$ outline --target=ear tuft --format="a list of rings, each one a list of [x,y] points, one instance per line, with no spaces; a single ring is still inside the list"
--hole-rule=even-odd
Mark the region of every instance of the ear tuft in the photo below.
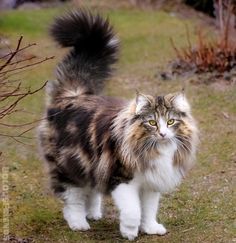
[[[173,97],[172,103],[175,108],[182,112],[189,113],[191,109],[189,104],[184,93],[182,92],[178,93],[176,93]]]
[[[137,92],[136,101],[136,114],[140,114],[142,111],[143,110],[151,106],[151,100],[145,95],[138,93]]]

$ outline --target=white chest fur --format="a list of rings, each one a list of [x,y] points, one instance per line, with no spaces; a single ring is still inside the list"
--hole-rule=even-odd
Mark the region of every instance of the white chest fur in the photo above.
[[[154,160],[150,161],[151,167],[151,168],[147,170],[144,174],[138,173],[136,176],[136,180],[139,181],[141,187],[147,188],[147,187],[151,189],[162,193],[166,193],[171,191],[177,186],[180,184],[182,178],[182,174],[179,168],[175,167],[173,164],[173,157],[176,150],[176,145],[173,144],[162,148],[161,150],[161,154]]]

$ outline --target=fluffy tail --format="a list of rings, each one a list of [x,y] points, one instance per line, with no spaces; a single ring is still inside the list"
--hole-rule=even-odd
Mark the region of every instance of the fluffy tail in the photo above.
[[[52,84],[51,90],[54,94],[64,90],[75,92],[78,93],[97,94],[104,88],[104,81],[110,76],[112,69],[112,65],[117,61],[118,44],[118,40],[115,36],[112,28],[107,20],[98,15],[93,15],[89,12],[84,10],[76,10],[68,13],[64,16],[57,18],[51,27],[50,31],[52,38],[63,47],[72,47],[68,55],[58,64],[57,71],[57,81]]]

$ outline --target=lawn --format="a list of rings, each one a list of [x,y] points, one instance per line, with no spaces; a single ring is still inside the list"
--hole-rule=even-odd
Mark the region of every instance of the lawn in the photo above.
[[[136,88],[144,93],[157,94],[179,91],[184,85],[188,97],[193,107],[193,113],[198,122],[201,133],[201,143],[198,153],[197,162],[194,168],[181,186],[173,194],[163,196],[161,203],[159,218],[170,232],[164,237],[140,235],[135,242],[222,242],[236,242],[236,196],[235,192],[236,178],[236,85],[213,84],[209,85],[201,84],[194,84],[191,80],[179,79],[167,81],[162,81],[157,74],[175,55],[170,43],[171,36],[178,47],[186,45],[185,25],[189,27],[191,38],[194,42],[193,32],[199,21],[194,18],[187,20],[172,14],[160,11],[129,9],[120,9],[103,10],[103,14],[109,17],[121,41],[120,61],[114,76],[108,83],[106,87],[106,94],[130,98],[134,97]],[[0,139],[0,149],[3,153],[0,160],[1,166],[9,167],[10,234],[17,239],[25,238],[26,242],[81,242],[85,243],[100,242],[127,242],[120,237],[117,217],[117,213],[109,197],[106,198],[104,207],[105,217],[99,222],[91,223],[92,229],[86,232],[72,232],[68,227],[62,217],[61,210],[61,203],[51,195],[48,185],[44,167],[39,157],[37,149],[37,142],[35,138],[36,130],[28,133],[31,138],[25,141],[28,145],[17,143],[10,139]],[[53,79],[53,73],[56,62],[60,59],[64,52],[50,40],[47,33],[48,27],[54,16],[62,12],[62,8],[34,10],[9,11],[0,15],[0,32],[9,38],[13,47],[17,44],[18,36],[23,35],[25,44],[34,42],[38,45],[27,51],[40,58],[55,55],[54,60],[48,61],[17,75],[25,85],[34,88],[40,87],[46,80]],[[27,98],[19,106],[25,110],[16,114],[7,120],[10,124],[23,123],[39,119],[44,112],[44,90],[35,95]],[[16,133],[15,129],[7,130],[0,126],[0,132]]]

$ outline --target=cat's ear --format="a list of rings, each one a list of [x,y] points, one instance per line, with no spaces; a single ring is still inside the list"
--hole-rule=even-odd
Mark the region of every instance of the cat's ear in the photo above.
[[[180,91],[182,92],[178,92],[173,94],[168,95],[169,100],[174,108],[182,112],[189,113],[191,110],[189,103],[184,92],[185,91]]]
[[[138,92],[136,92],[136,114],[140,114],[143,111],[151,108],[152,102],[151,97],[140,93]]]

